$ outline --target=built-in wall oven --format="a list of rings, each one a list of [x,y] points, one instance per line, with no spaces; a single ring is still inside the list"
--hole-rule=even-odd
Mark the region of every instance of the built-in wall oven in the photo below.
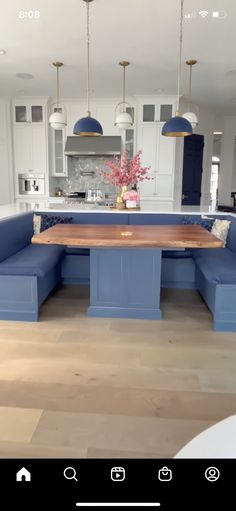
[[[44,195],[45,193],[45,175],[43,174],[19,174],[18,177],[18,185],[19,195]]]

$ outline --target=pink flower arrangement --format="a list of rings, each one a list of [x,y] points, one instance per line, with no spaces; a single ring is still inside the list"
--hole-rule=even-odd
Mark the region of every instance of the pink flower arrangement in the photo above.
[[[105,164],[111,171],[102,171],[101,174],[104,180],[118,187],[133,185],[145,180],[149,180],[153,178],[147,176],[150,168],[141,166],[141,150],[130,160],[128,158],[128,151],[125,151],[120,160],[116,155],[112,161],[106,161]]]
[[[138,202],[140,199],[139,193],[137,191],[133,190],[125,192],[122,196],[124,201],[133,201]]]

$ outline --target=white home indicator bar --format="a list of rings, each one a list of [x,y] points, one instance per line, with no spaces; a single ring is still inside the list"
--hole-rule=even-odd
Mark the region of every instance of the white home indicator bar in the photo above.
[[[160,507],[162,505],[159,503],[134,503],[128,502],[130,503],[76,503],[76,506],[79,507],[132,507],[148,507],[152,508],[156,507]]]

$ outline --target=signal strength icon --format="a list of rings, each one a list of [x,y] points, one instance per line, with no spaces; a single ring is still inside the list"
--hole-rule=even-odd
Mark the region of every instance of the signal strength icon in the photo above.
[[[208,16],[209,12],[207,11],[199,11],[199,15],[203,18],[206,18]]]

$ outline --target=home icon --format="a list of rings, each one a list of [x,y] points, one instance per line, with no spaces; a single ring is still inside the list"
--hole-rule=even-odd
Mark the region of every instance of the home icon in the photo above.
[[[20,471],[17,472],[16,476],[16,480],[19,482],[30,482],[31,480],[31,474],[27,469],[23,467]]]

